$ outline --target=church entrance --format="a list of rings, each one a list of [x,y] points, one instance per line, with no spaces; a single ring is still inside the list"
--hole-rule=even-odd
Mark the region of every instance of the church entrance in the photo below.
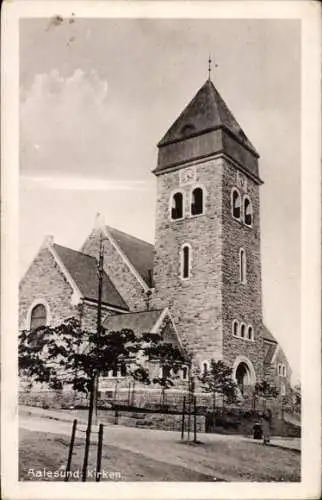
[[[236,370],[236,381],[241,394],[244,394],[245,388],[250,385],[250,372],[248,367],[246,363],[244,362],[240,362]]]

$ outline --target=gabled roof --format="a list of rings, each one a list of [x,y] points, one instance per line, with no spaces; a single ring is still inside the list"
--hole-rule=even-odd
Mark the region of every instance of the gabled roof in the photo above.
[[[268,328],[264,325],[263,326],[263,337],[265,341],[271,342],[275,344],[278,344],[277,340],[275,338]]]
[[[136,335],[140,335],[144,333],[153,333],[152,331],[161,315],[163,310],[152,310],[150,311],[136,312],[132,313],[120,314],[108,317],[104,322],[103,325],[108,331],[119,331],[123,329],[129,329],[133,330]]]
[[[109,226],[106,226],[107,231],[112,237],[126,257],[148,286],[150,286],[149,270],[152,273],[154,257],[154,247],[152,244],[123,232]]]
[[[168,308],[154,310],[119,314],[113,316],[109,316],[103,323],[103,327],[107,329],[107,331],[120,331],[123,329],[129,329],[134,331],[135,335],[139,336],[145,333],[157,333],[161,335],[164,340],[178,346],[183,351],[183,347],[171,315]],[[170,329],[163,330],[162,326],[166,325],[170,325]]]
[[[238,141],[244,145],[258,157],[258,153],[243,131],[212,82],[213,81],[207,80],[183,111],[161,140],[158,145],[160,147],[173,142],[179,141],[190,136],[195,136],[219,128],[223,128],[229,131],[236,137]]]
[[[273,358],[277,348],[278,348],[278,346],[277,344],[269,343],[271,344],[267,344],[267,348],[266,353],[264,358],[264,362],[265,364],[269,364],[272,363]]]
[[[98,299],[98,284],[97,263],[95,258],[78,251],[73,250],[69,248],[55,244],[51,246],[58,256],[85,299],[97,301]],[[102,302],[107,305],[123,309],[128,311],[128,307],[104,271],[103,277],[102,298]]]

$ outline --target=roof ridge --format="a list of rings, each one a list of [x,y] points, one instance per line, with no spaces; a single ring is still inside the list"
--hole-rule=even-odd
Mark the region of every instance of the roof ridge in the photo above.
[[[61,245],[57,243],[54,243],[53,246],[57,246],[68,250],[85,256],[90,258],[93,259],[97,260],[96,257],[93,256],[84,252],[68,247],[64,245]]]
[[[154,244],[140,238],[131,234],[127,233],[126,232],[113,227],[108,225],[106,225],[107,230],[110,230],[115,231],[122,234],[123,235],[138,241],[141,243],[143,243],[152,247],[154,247]]]

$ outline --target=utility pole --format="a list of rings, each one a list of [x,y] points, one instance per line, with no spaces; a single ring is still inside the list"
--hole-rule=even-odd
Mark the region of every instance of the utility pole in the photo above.
[[[97,319],[97,339],[101,336],[102,321],[102,288],[103,282],[104,264],[104,260],[103,237],[101,232],[100,237],[100,243],[98,261],[98,296]],[[99,372],[95,370],[94,377],[94,382],[93,386],[94,390],[94,425],[98,424],[97,423],[97,404],[98,400],[99,378]]]
[[[90,395],[88,418],[88,422],[86,432],[86,436],[84,457],[82,473],[82,481],[86,481],[87,475],[88,460],[90,444],[92,423],[94,415],[94,425],[98,424],[97,423],[97,397],[98,389],[99,373],[95,368],[92,377]],[[101,331],[101,317],[102,295],[103,269],[104,258],[103,249],[103,238],[101,233],[100,237],[100,241],[98,265],[98,296],[97,319],[97,338],[99,338]]]

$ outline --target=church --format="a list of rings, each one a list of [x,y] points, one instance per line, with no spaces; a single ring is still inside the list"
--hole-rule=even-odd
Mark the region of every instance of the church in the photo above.
[[[55,325],[72,316],[80,318],[84,328],[95,330],[98,295],[97,262],[101,238],[103,239],[104,267],[102,301],[103,325],[109,332],[129,328],[137,334],[145,332],[160,333],[193,355],[193,363],[201,371],[207,370],[211,359],[225,361],[230,367],[241,392],[263,380],[275,385],[282,396],[289,393],[291,370],[281,346],[263,322],[261,256],[260,207],[260,188],[263,182],[259,172],[259,154],[239,125],[209,77],[159,142],[156,166],[153,171],[157,185],[154,245],[96,221],[92,231],[79,250],[67,248],[55,242],[53,237],[47,237],[20,283],[19,308],[19,328],[30,330],[41,325]],[[117,380],[125,386],[126,374],[121,369],[110,373],[102,381],[101,390],[109,390]],[[187,378],[187,371],[183,368],[181,376],[183,383]]]

